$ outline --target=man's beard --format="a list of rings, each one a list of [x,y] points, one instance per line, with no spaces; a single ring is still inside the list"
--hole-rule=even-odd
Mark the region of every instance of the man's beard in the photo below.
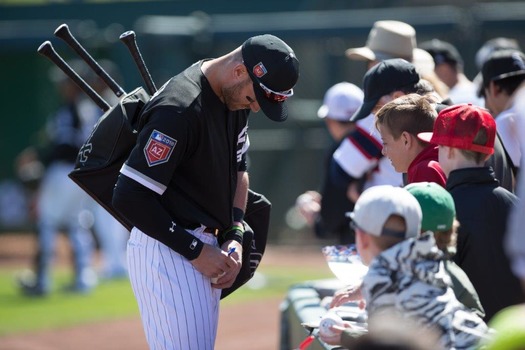
[[[247,79],[230,87],[225,87],[222,91],[224,102],[228,109],[232,111],[242,109],[249,109],[249,103],[245,96],[241,96],[241,92],[247,85],[252,83],[251,79]]]

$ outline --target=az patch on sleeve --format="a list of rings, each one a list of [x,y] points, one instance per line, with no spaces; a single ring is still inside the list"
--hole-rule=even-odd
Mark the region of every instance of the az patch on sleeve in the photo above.
[[[153,130],[146,145],[144,149],[144,153],[149,167],[165,163],[168,161],[177,142],[178,141],[156,130]]]

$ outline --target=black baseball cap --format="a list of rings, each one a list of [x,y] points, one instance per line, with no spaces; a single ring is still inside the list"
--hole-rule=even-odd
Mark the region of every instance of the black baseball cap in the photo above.
[[[492,53],[484,64],[481,71],[482,77],[482,83],[479,88],[478,95],[481,96],[484,89],[489,85],[491,81],[496,81],[519,75],[525,75],[525,55],[523,52],[516,50],[499,50]]]
[[[293,95],[293,89],[299,77],[299,62],[292,49],[283,41],[275,36],[267,34],[252,37],[245,41],[242,46],[242,56],[245,65],[254,85],[254,90],[257,101],[265,115],[272,120],[277,121],[282,121],[286,120],[288,115],[287,106],[284,100]]]
[[[463,60],[461,56],[455,46],[448,42],[442,41],[438,39],[434,39],[421,43],[418,47],[428,52],[433,57],[435,65],[446,63],[463,66]]]
[[[411,63],[403,59],[396,58],[382,61],[367,71],[363,79],[364,101],[362,105],[350,119],[353,122],[363,119],[370,114],[382,96],[389,94],[401,88],[416,84],[421,79],[416,70],[415,66]]]

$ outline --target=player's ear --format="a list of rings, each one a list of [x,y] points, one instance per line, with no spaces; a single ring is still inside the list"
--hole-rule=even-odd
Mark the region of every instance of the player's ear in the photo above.
[[[246,67],[243,63],[239,63],[234,67],[233,72],[234,78],[237,80],[243,80],[248,74]]]

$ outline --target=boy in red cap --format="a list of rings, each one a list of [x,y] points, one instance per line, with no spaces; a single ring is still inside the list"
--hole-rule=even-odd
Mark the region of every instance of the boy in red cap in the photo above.
[[[494,144],[496,133],[495,121],[486,109],[468,104],[461,104],[446,108],[439,113],[432,132],[419,133],[418,138],[439,146],[439,162],[447,177],[446,189],[453,195],[459,224],[457,250],[454,260],[467,274],[477,291],[486,314],[486,321],[490,320],[494,314],[505,307],[523,302],[523,295],[519,281],[511,271],[509,261],[503,249],[503,241],[509,212],[517,202],[517,196],[499,186],[499,182],[495,179],[493,169],[483,165],[494,151]]]

